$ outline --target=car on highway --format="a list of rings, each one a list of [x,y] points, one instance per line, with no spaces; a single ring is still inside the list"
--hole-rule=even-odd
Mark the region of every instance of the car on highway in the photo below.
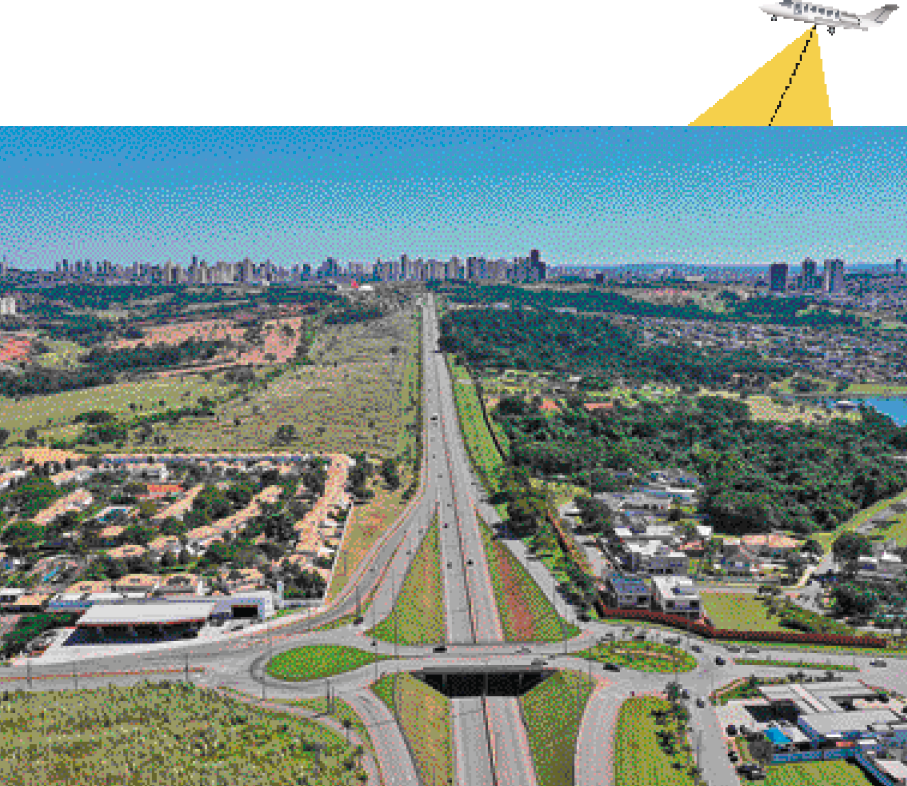
[[[434,413],[431,417],[431,419],[433,422],[437,422],[439,419],[439,415],[438,413]]]
[[[739,754],[736,751],[730,750],[728,752],[728,758],[729,758],[731,762],[737,762],[739,758]]]
[[[696,706],[700,708],[704,708],[705,706],[705,701],[702,697],[698,697],[696,700]]]
[[[721,656],[715,656],[715,663],[718,665],[724,665],[726,664],[726,660]]]
[[[741,647],[734,645],[730,645],[726,647],[727,651],[736,653],[741,651]]]
[[[521,647],[516,650],[516,654],[531,654],[531,649],[528,647],[523,646],[525,647]]]
[[[758,648],[754,647],[747,647],[746,649],[745,647],[745,652],[751,654],[757,654],[761,651]]]
[[[472,559],[468,559],[467,561],[467,565],[469,566],[473,566],[474,565],[474,561]]]
[[[452,568],[452,562],[450,561],[448,561],[447,566],[448,568]]]
[[[438,645],[433,648],[433,652],[436,653],[442,653],[447,652],[447,647],[444,645]]]
[[[683,699],[690,699],[690,693],[688,689],[685,688],[681,690],[681,695]]]
[[[737,728],[735,724],[731,724],[726,727],[727,736],[731,737],[737,735]]]
[[[870,661],[870,665],[876,667],[883,667],[887,666],[886,660],[880,659],[874,659]]]
[[[699,653],[703,651],[701,646],[697,644],[692,644],[691,647],[692,651]]]
[[[610,662],[606,662],[602,664],[604,669],[610,671],[614,672],[618,672],[622,669],[618,665]]]
[[[531,661],[531,665],[536,666],[542,666],[547,665],[547,659],[543,658],[537,658]]]

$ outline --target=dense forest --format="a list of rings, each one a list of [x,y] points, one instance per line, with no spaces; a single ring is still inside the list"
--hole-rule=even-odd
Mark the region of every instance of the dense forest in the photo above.
[[[741,533],[782,528],[804,533],[830,528],[850,517],[856,511],[907,487],[907,464],[891,458],[894,454],[907,452],[907,428],[898,428],[890,419],[867,408],[859,421],[837,421],[828,426],[780,425],[774,422],[752,420],[746,403],[718,396],[689,397],[679,396],[664,404],[642,403],[634,407],[616,404],[613,409],[589,412],[577,401],[556,413],[543,413],[534,402],[506,395],[499,403],[493,414],[503,425],[510,442],[512,465],[545,476],[567,476],[585,486],[591,470],[600,469],[641,471],[672,466],[697,471],[704,487],[700,495],[700,508],[721,532]]]
[[[604,318],[580,316],[549,311],[471,309],[448,313],[442,320],[440,345],[443,351],[455,353],[469,366],[553,371],[582,374],[596,379],[603,386],[615,379],[710,385],[727,383],[733,374],[759,374],[768,379],[780,379],[789,372],[748,352],[715,352],[707,354],[691,346],[644,346],[635,336]]]
[[[500,302],[511,304],[514,308],[526,306],[538,309],[573,308],[583,312],[723,322],[755,322],[789,326],[857,328],[862,322],[853,315],[817,307],[804,298],[779,298],[761,297],[745,301],[732,297],[725,299],[725,312],[720,312],[704,309],[694,303],[683,305],[656,304],[634,299],[606,289],[590,289],[579,291],[544,289],[532,289],[508,285],[493,285],[483,286],[467,282],[446,281],[428,283],[428,288],[442,293],[453,303],[490,306]]]

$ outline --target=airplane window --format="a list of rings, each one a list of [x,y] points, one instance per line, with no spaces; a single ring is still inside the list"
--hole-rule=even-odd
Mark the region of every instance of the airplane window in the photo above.
[[[799,4],[795,4],[794,9],[795,13],[801,13],[802,9],[801,5],[798,3]]]

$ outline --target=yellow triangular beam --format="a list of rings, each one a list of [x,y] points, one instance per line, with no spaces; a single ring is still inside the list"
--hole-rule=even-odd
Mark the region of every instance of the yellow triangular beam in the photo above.
[[[818,35],[814,27],[783,50],[693,122],[690,126],[832,126],[830,107],[819,48]]]

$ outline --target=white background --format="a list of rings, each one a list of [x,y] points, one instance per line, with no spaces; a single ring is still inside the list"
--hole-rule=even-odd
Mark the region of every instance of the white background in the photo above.
[[[42,0],[38,2],[7,1],[0,4],[0,27],[3,31],[0,64],[0,122],[7,125],[418,124],[433,125],[686,125],[809,28],[803,22],[773,21],[758,8],[767,0],[558,0],[548,1],[331,0],[287,2],[283,0],[158,0],[152,3]],[[902,7],[881,27],[868,32],[841,30],[832,38],[820,31],[821,51],[835,125],[907,125],[904,76],[907,33],[907,7]],[[885,0],[844,0],[843,9],[863,15]]]

